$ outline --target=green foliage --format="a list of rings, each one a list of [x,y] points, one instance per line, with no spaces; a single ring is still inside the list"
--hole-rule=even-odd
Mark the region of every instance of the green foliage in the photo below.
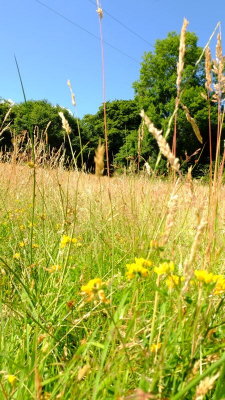
[[[169,33],[166,39],[156,41],[154,54],[153,52],[145,53],[143,59],[140,71],[140,79],[133,84],[136,95],[136,100],[141,108],[145,110],[157,128],[161,129],[165,132],[167,128],[169,119],[174,110],[177,92],[176,87],[177,69],[177,65],[179,53],[179,36],[175,33]],[[191,117],[195,118],[203,138],[203,145],[200,145],[195,135],[191,126],[187,120],[184,111],[180,107],[177,117],[177,122],[176,126],[177,134],[177,155],[187,164],[186,160],[199,148],[204,151],[201,154],[201,163],[204,164],[208,162],[208,106],[207,102],[201,95],[205,94],[204,81],[204,58],[196,68],[196,63],[202,52],[202,48],[197,45],[197,36],[193,33],[187,32],[186,39],[186,50],[184,62],[184,69],[182,74],[181,93],[181,102],[188,107]],[[216,111],[216,107],[211,107],[211,119],[213,136],[215,137],[217,120]],[[173,134],[173,124],[168,141],[171,143]],[[199,158],[199,153],[197,153],[195,158]]]
[[[139,109],[135,101],[131,100],[116,100],[111,102],[106,102],[107,120],[108,141],[109,151],[109,156],[111,167],[118,163],[123,162],[126,166],[127,159],[131,156],[136,154],[137,131],[141,121],[139,114]],[[83,134],[87,139],[89,143],[85,151],[87,159],[87,155],[92,161],[94,156],[94,151],[96,148],[100,137],[103,141],[104,139],[103,106],[101,106],[95,115],[85,115],[82,120],[81,125]]]

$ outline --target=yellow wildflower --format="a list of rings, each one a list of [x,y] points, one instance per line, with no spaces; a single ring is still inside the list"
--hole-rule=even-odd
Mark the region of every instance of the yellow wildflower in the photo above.
[[[135,258],[135,262],[136,264],[141,266],[144,267],[148,267],[152,266],[152,261],[142,258]]]
[[[87,283],[88,284],[82,286],[81,289],[82,294],[83,294],[87,296],[86,301],[88,302],[93,300],[97,298],[102,303],[107,303],[109,302],[106,297],[105,294],[104,290],[101,288],[106,284],[99,278],[95,278],[91,280]]]
[[[162,344],[163,343],[159,343],[155,344],[152,344],[150,347],[150,351],[153,353],[157,353],[160,348],[161,348]]]
[[[8,374],[10,375],[6,375],[6,378],[11,385],[13,385],[16,379],[17,379],[15,375]]]
[[[22,248],[23,247],[25,247],[26,243],[24,241],[20,241],[22,242],[19,242],[19,246]]]
[[[86,284],[88,285],[84,285],[81,287],[81,291],[89,295],[92,292],[97,291],[102,287],[103,283],[101,279],[100,278],[96,278],[91,280]]]
[[[126,276],[128,279],[133,279],[135,276],[136,275],[143,277],[147,277],[149,274],[149,270],[141,265],[136,263],[131,263],[133,264],[128,264],[126,265],[127,269]]]
[[[154,269],[154,273],[155,272],[159,275],[167,274],[174,271],[174,264],[171,260],[170,262],[164,262],[159,264],[159,267],[155,267]]]
[[[168,288],[170,289],[174,288],[174,287],[179,285],[184,279],[184,277],[182,277],[175,275],[171,275],[170,277],[169,275],[165,282]]]
[[[32,248],[39,248],[39,245],[35,243],[33,243],[32,246]]]
[[[62,266],[58,265],[53,265],[50,267],[45,269],[49,272],[56,272],[62,269]]]
[[[66,235],[63,235],[60,242],[60,248],[64,248],[68,245],[66,244],[72,243],[78,245],[76,246],[80,246],[81,245],[78,239],[76,238],[71,237]]]
[[[205,270],[196,270],[195,269],[194,274],[198,281],[202,281],[202,282],[206,283],[206,284],[215,282],[215,275],[211,273],[209,273]]]
[[[225,293],[225,279],[223,277],[219,276],[218,281],[217,279],[215,287],[213,293],[213,294],[217,295]]]
[[[16,252],[18,253],[16,253],[13,255],[13,259],[15,259],[19,260],[20,258],[20,253]]]

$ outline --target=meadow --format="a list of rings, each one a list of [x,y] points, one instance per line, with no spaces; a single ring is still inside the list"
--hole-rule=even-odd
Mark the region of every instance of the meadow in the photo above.
[[[206,399],[223,399],[225,394],[224,377],[225,373],[224,360],[224,295],[225,291],[224,264],[224,186],[217,193],[218,206],[212,217],[213,208],[210,202],[210,187],[188,177],[174,181],[143,176],[99,177],[62,169],[50,169],[12,163],[2,163],[0,167],[2,180],[1,189],[1,369],[1,399]]]
[[[38,143],[33,133],[27,147],[14,140],[12,153],[1,154],[0,171],[1,176],[0,251],[0,306],[1,312],[0,335],[0,400],[68,400],[72,399],[81,400],[148,400],[225,400],[225,321],[224,317],[225,279],[224,251],[225,247],[225,189],[223,184],[225,153],[221,143],[224,115],[221,104],[224,87],[224,60],[219,34],[216,49],[217,60],[212,63],[206,47],[206,87],[210,114],[210,102],[218,103],[218,125],[215,150],[211,148],[208,179],[192,179],[192,167],[185,173],[181,172],[180,161],[176,156],[176,135],[172,152],[166,140],[176,119],[178,108],[182,107],[199,141],[203,141],[198,128],[186,106],[181,104],[182,92],[181,85],[185,51],[185,31],[188,22],[184,20],[181,36],[177,74],[177,95],[174,111],[170,118],[166,132],[158,131],[143,110],[141,115],[148,130],[157,141],[161,156],[168,161],[168,175],[161,177],[147,169],[137,174],[125,172],[119,176],[102,176],[104,168],[104,145],[99,146],[95,155],[96,175],[76,169],[76,155],[72,154],[73,167],[66,169],[64,161],[58,153],[44,154],[42,143]],[[63,127],[70,139],[71,130],[65,116],[61,115]],[[211,138],[209,125],[209,143]]]

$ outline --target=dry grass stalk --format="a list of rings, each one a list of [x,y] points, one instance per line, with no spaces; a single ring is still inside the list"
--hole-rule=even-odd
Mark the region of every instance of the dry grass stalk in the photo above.
[[[39,372],[37,367],[35,367],[35,386],[36,396],[36,400],[41,400],[43,399],[42,394],[42,380]]]
[[[177,190],[177,186],[179,181],[179,179],[178,179],[170,196],[169,200],[167,204],[167,214],[164,231],[163,235],[161,239],[160,244],[163,246],[167,243],[172,229],[174,224],[176,211],[177,210],[178,196],[179,195],[175,194]]]
[[[169,163],[174,170],[179,173],[179,170],[180,166],[178,158],[175,157],[173,153],[172,153],[169,145],[166,141],[162,134],[162,130],[158,130],[153,124],[145,113],[143,109],[140,114],[144,121],[150,133],[153,135],[157,142],[161,153],[166,157]]]
[[[188,109],[185,105],[181,104],[182,107],[185,113],[186,117],[188,121],[191,125],[196,136],[198,140],[202,145],[203,141],[200,131],[194,118],[193,117],[192,118]]]
[[[68,122],[63,113],[64,112],[60,112],[58,113],[62,121],[62,126],[65,131],[66,131],[66,132],[68,136],[71,132],[71,128]]]
[[[95,161],[95,172],[96,176],[102,176],[104,171],[104,160],[105,146],[99,143],[99,144],[95,152],[94,163]]]
[[[184,269],[183,274],[186,276],[187,280],[187,284],[188,284],[193,272],[193,265],[197,252],[200,242],[201,237],[203,232],[207,225],[207,222],[204,211],[203,213],[200,222],[197,228],[196,234],[192,245],[189,257],[184,261]]]
[[[67,84],[70,90],[71,96],[71,102],[74,107],[76,107],[76,102],[75,95],[72,89],[72,86],[70,80],[67,80]]]
[[[177,99],[179,99],[180,95],[180,89],[182,77],[182,72],[184,68],[184,64],[185,48],[186,30],[189,23],[187,19],[185,18],[184,17],[183,25],[181,30],[180,39],[179,54],[179,58],[177,66],[177,78],[176,82],[177,88]]]
[[[195,199],[194,187],[193,183],[192,174],[192,167],[191,165],[188,169],[188,171],[186,177],[186,184],[188,191],[188,197],[189,197],[188,201],[193,201],[191,200]]]
[[[212,92],[212,80],[211,69],[212,65],[211,52],[209,46],[207,46],[205,50],[205,74],[206,78],[205,87],[207,89],[208,93],[211,92]]]
[[[6,114],[0,127],[0,136],[2,135],[4,131],[5,131],[10,127],[11,123],[10,121],[4,128],[5,121],[6,123],[8,116],[9,118],[10,112],[11,114],[12,107],[10,107]]]
[[[44,131],[45,141],[46,144],[48,144],[48,129],[51,124],[51,121],[49,121]]]
[[[139,171],[140,166],[141,150],[141,145],[144,138],[144,126],[143,121],[139,127],[138,132],[138,173]]]
[[[203,400],[204,396],[211,390],[212,390],[215,382],[218,378],[220,374],[219,371],[217,374],[212,377],[207,377],[203,380],[200,383],[196,389],[196,393],[194,399],[195,400]]]
[[[215,101],[217,102],[221,100],[222,95],[225,91],[225,77],[223,73],[224,72],[225,64],[225,59],[223,56],[222,51],[221,34],[219,33],[217,37],[216,52],[216,60],[213,61],[213,71],[217,77],[217,82],[218,83],[214,84],[215,95],[213,96]]]

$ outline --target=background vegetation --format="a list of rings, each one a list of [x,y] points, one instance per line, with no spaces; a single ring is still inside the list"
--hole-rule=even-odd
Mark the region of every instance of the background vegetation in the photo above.
[[[139,80],[133,83],[135,94],[134,100],[116,100],[106,103],[109,147],[109,157],[111,172],[120,171],[125,167],[130,167],[132,171],[136,171],[147,161],[152,169],[154,168],[158,153],[157,145],[153,137],[147,133],[146,129],[140,130],[141,119],[139,113],[143,108],[157,128],[165,130],[174,109],[177,90],[176,86],[177,66],[179,54],[179,35],[173,32],[168,34],[166,39],[156,41],[154,52],[145,53],[141,64]],[[203,52],[197,43],[197,36],[193,33],[188,32],[186,39],[186,49],[183,72],[181,101],[188,109],[198,126],[203,140],[199,142],[186,118],[185,112],[180,108],[177,115],[176,127],[177,133],[177,154],[185,171],[190,163],[195,164],[194,175],[202,175],[207,171],[209,163],[209,145],[208,128],[209,104],[206,100],[207,92],[205,85],[204,57],[199,58]],[[11,112],[6,122],[11,122],[10,127],[2,134],[1,141],[2,148],[10,149],[12,145],[12,136],[24,135],[28,131],[32,132],[35,126],[39,128],[39,133],[46,134],[46,144],[58,150],[63,143],[67,156],[71,157],[71,149],[62,129],[61,122],[58,112],[63,111],[72,129],[71,140],[73,151],[77,158],[78,168],[82,162],[78,132],[77,119],[68,110],[53,106],[46,101],[28,101],[27,104],[23,103],[11,106]],[[93,170],[94,152],[101,137],[104,142],[103,106],[95,115],[85,115],[79,122],[83,148],[83,160],[87,170]],[[217,124],[217,105],[211,103],[210,110],[213,156],[215,158]],[[0,105],[0,124],[1,124],[10,104],[3,101]],[[166,163],[162,161],[158,166],[158,172],[166,173]],[[167,141],[172,145],[173,131],[173,125]]]

